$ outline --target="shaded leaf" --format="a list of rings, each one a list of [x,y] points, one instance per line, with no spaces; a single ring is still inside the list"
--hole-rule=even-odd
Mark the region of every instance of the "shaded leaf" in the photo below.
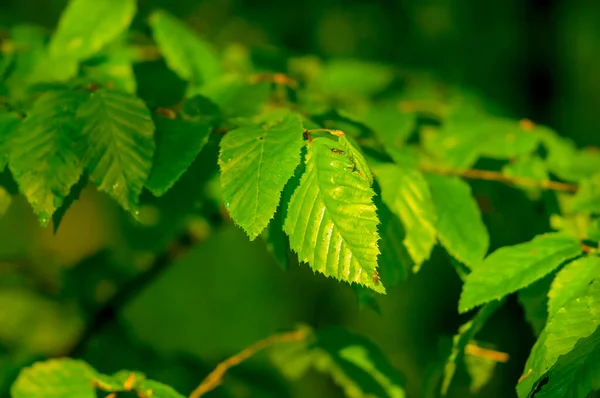
[[[87,146],[84,156],[84,163],[90,173],[90,177],[98,186],[100,190],[109,193],[126,211],[135,212],[138,204],[138,198],[150,173],[155,146],[153,136],[155,128],[148,109],[140,99],[131,95],[115,91],[100,90],[91,94],[89,99],[80,107],[77,113],[77,117],[83,125],[82,135],[87,139]]]
[[[128,28],[136,12],[136,0],[71,0],[61,16],[57,29],[52,38],[49,47],[52,58],[70,58],[76,60],[82,60],[90,57],[100,50],[108,43],[117,38],[119,34]]]
[[[218,59],[210,45],[198,36],[182,22],[166,12],[161,10],[151,14],[148,21],[152,29],[154,38],[169,67],[181,78],[198,85],[214,79],[220,74],[221,67]]]
[[[157,116],[153,118],[156,128],[156,150],[152,167],[146,186],[155,196],[161,196],[165,194],[189,167],[206,144],[211,130],[210,126],[192,121],[171,119]]]
[[[488,320],[500,306],[500,301],[487,304],[479,310],[475,316],[471,320],[460,327],[457,334],[453,337],[453,343],[451,352],[444,367],[444,375],[441,390],[442,395],[446,394],[456,371],[457,363],[462,360],[463,360],[465,348],[471,341]]]
[[[401,152],[398,151],[404,144],[416,127],[416,114],[412,112],[400,112],[397,106],[389,106],[373,107],[362,117],[362,121],[373,130],[386,151],[397,163],[402,164],[404,160]]]
[[[300,149],[303,144],[302,132],[303,128],[300,119],[292,114],[270,126],[263,126],[250,124],[231,131],[221,140],[219,161],[223,200],[233,220],[244,229],[252,241],[262,232],[274,215],[279,203],[281,193],[300,161]]]
[[[59,227],[66,212],[75,201],[79,199],[81,193],[88,183],[88,176],[83,173],[80,178],[78,182],[74,185],[72,187],[69,194],[65,198],[61,206],[56,210],[52,216],[53,226],[53,230],[55,235]]]
[[[338,59],[328,62],[325,66],[322,74],[319,78],[318,85],[321,90],[339,95],[346,93],[365,95],[370,95],[378,92],[386,88],[392,81],[394,77],[394,73],[393,69],[385,65],[354,59]]]
[[[549,233],[537,236],[531,241],[511,246],[503,247],[495,251],[491,254],[467,276],[461,295],[458,311],[463,312],[489,301],[498,299],[525,287],[548,274],[565,261],[576,256],[581,253],[581,247],[577,240],[559,233]]]
[[[9,112],[4,112],[0,111],[0,172],[4,170],[8,162],[11,150],[11,140],[14,134],[18,130],[20,119],[15,113]]]
[[[437,231],[439,241],[451,255],[464,264],[470,267],[474,267],[478,265],[486,254],[489,244],[489,236],[486,228],[483,223],[478,205],[472,196],[470,186],[457,177],[452,177],[433,175],[425,175],[437,214],[437,222],[435,226]]]
[[[185,397],[177,392],[171,387],[159,382],[151,380],[143,380],[137,388],[138,393],[140,397],[159,398],[183,398]]]
[[[328,138],[314,138],[309,145],[306,160],[306,170],[298,187],[291,198],[284,229],[290,238],[290,247],[298,253],[300,261],[308,262],[313,269],[326,275],[348,282],[356,282],[381,293],[386,292],[382,284],[374,282],[374,275],[377,265],[376,261],[379,250],[377,246],[378,236],[377,230],[378,220],[375,207],[372,201],[374,193],[365,177],[355,171],[356,166],[347,155],[339,152],[339,144]]]
[[[379,228],[379,232],[381,237],[380,244],[380,249],[381,253],[378,260],[378,272],[382,283],[389,287],[393,286],[404,280],[411,274],[414,263],[404,243],[404,238],[406,233],[400,221],[382,201],[379,194],[374,199],[381,222]]]
[[[370,397],[401,398],[405,397],[402,378],[377,346],[364,337],[341,328],[331,327],[317,331],[305,341],[281,345],[271,350],[271,358],[287,377],[294,379],[301,377],[310,367],[322,372],[331,375],[334,382],[340,386],[348,397],[355,398]]]
[[[484,358],[471,355],[465,355],[464,360],[467,372],[469,374],[471,381],[470,380],[469,390],[472,394],[476,394],[492,380],[496,368],[497,362],[488,358]]]
[[[59,208],[73,185],[78,181],[83,170],[76,152],[76,145],[79,140],[79,129],[76,122],[75,113],[79,105],[85,97],[74,92],[47,92],[37,100],[28,116],[20,125],[12,140],[12,150],[10,156],[10,169],[22,192],[31,204],[42,225],[46,226],[55,210]]]
[[[418,170],[391,164],[382,164],[374,167],[377,179],[381,189],[382,200],[389,208],[402,222],[405,232],[403,243],[413,260],[417,270],[424,261],[428,259],[436,242],[436,212],[426,180]]]
[[[525,312],[525,318],[531,326],[535,336],[539,336],[545,326],[548,316],[548,293],[550,289],[550,286],[557,273],[553,272],[541,279],[518,291],[518,300]]]

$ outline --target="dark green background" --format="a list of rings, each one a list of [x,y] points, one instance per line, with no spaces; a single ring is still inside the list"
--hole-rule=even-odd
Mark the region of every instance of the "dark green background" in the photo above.
[[[388,62],[408,69],[433,73],[443,80],[475,90],[517,118],[528,118],[550,126],[583,146],[600,144],[600,3],[594,1],[508,0],[489,2],[473,0],[405,1],[394,0],[360,1],[308,0],[302,2],[233,0],[139,0],[141,14],[134,25],[143,30],[143,14],[162,6],[184,19],[219,48],[236,41],[253,49],[264,62],[274,65],[285,55],[315,54],[325,58],[355,57]],[[456,311],[460,282],[443,251],[438,249],[419,274],[378,300],[382,314],[357,309],[355,293],[348,287],[312,274],[308,267],[293,265],[287,273],[279,269],[260,241],[250,243],[240,230],[228,224],[220,228],[179,263],[168,269],[124,309],[118,323],[112,323],[87,345],[83,356],[104,373],[124,368],[137,368],[187,394],[218,361],[259,339],[300,322],[316,326],[340,324],[365,334],[378,343],[405,377],[409,397],[435,396],[433,379],[429,378],[442,356],[447,340],[468,317],[459,317]],[[51,297],[59,274],[82,258],[109,247],[116,263],[136,268],[148,253],[133,249],[132,238],[147,239],[122,227],[124,215],[104,196],[86,189],[82,199],[73,206],[56,236],[38,227],[30,209],[23,199],[15,199],[8,215],[0,220],[0,302],[0,329],[33,327],[41,337],[23,345],[8,332],[0,334],[0,387],[4,392],[19,365],[30,363],[46,340],[68,339],[68,331],[79,326],[63,324],[64,312],[32,303],[22,285],[44,298]],[[523,193],[485,181],[473,185],[491,235],[492,247],[521,242],[549,229],[547,209],[539,202],[531,202]],[[514,297],[491,320],[478,338],[511,355],[510,363],[498,365],[493,382],[478,394],[482,397],[514,397],[514,388],[534,338]],[[327,378],[314,374],[290,387],[261,356],[240,367],[221,389],[208,396],[269,397],[341,396],[339,391]],[[0,36],[6,36],[6,27],[25,22],[54,28],[65,0],[0,0]],[[82,273],[96,282],[88,286],[77,278],[73,289],[86,290],[93,297],[111,293],[119,274],[128,274],[127,266],[108,272],[106,258],[89,259]],[[468,397],[466,376],[460,373],[449,394],[453,397]]]

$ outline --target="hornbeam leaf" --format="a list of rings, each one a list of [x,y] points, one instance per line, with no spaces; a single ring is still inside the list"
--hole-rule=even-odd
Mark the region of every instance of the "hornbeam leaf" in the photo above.
[[[578,341],[572,351],[560,357],[557,362],[547,373],[548,383],[543,386],[538,394],[535,394],[535,398],[584,398],[588,397],[590,392],[600,390],[600,342],[600,328],[597,328],[591,335]]]
[[[55,33],[50,42],[50,52],[53,57],[58,58],[66,57],[78,60],[86,59],[98,52],[105,45],[119,36],[130,24],[136,12],[136,0],[71,0],[62,15]]]
[[[600,275],[600,258],[596,256],[588,256],[576,260],[568,264],[562,269],[558,273],[552,282],[548,295],[548,312],[551,317],[561,308],[571,300],[581,296],[585,291],[590,283]]]
[[[151,173],[145,186],[156,196],[162,196],[167,192],[190,166],[207,142],[211,129],[207,124],[184,120],[177,120],[156,116],[154,120],[156,127],[156,152]]]
[[[488,249],[489,243],[489,236],[486,228],[483,223],[478,205],[472,196],[470,186],[458,177],[439,176],[430,174],[425,176],[427,180],[437,215],[436,229],[440,242],[451,255],[465,265],[472,267],[481,262]]]
[[[532,349],[525,366],[524,373],[517,387],[518,396],[522,398],[536,396],[535,391],[544,384],[546,379],[545,374],[555,365],[560,366],[561,362],[570,360],[560,356],[569,355],[574,351],[578,342],[588,338],[593,339],[592,335],[600,325],[600,281],[596,278],[585,290],[582,295],[575,297],[559,309],[549,320],[545,328]],[[563,379],[552,379],[548,377],[546,386],[541,389],[556,390],[563,387]],[[569,396],[579,396],[584,397],[585,395],[575,395],[573,391],[562,390],[560,397]],[[579,356],[580,352],[574,352],[572,356]]]
[[[460,299],[459,310],[463,312],[482,304],[505,296],[529,285],[551,272],[566,260],[574,257],[581,253],[580,243],[574,238],[558,233],[548,233],[536,237],[531,241],[515,245],[500,248],[491,254],[467,276]]]
[[[76,144],[79,139],[79,133],[75,115],[77,108],[85,97],[80,94],[59,91],[45,93],[37,100],[28,116],[19,126],[11,141],[12,150],[10,154],[9,167],[21,191],[31,204],[42,225],[46,226],[55,210],[60,207],[64,199],[69,193],[72,186],[78,181],[83,169],[76,151]]]
[[[386,291],[375,275],[379,251],[377,226],[379,222],[372,199],[374,193],[366,177],[357,171],[357,166],[345,152],[341,150],[339,143],[329,138],[320,137],[313,139],[308,148],[306,159],[306,170],[298,187],[291,198],[284,229],[290,238],[290,246],[298,255],[300,260],[309,263],[312,269],[334,278],[363,285],[381,293]],[[365,165],[364,158],[357,152],[352,156],[360,156]]]
[[[183,23],[163,10],[150,14],[149,23],[152,29],[154,38],[169,67],[181,78],[198,85],[211,80],[219,75],[221,68],[218,59],[210,45],[203,40]]]
[[[253,241],[263,231],[275,213],[279,202],[281,193],[300,162],[300,150],[303,144],[303,125],[296,115],[288,115],[279,122],[269,127],[251,124],[232,130],[221,140],[219,162],[221,173],[222,196],[228,211],[234,222],[241,226]]]
[[[87,140],[87,148],[84,155],[84,163],[90,174],[90,178],[98,185],[99,189],[108,193],[126,210],[135,213],[139,196],[151,170],[155,147],[153,135],[155,128],[149,111],[141,100],[131,95],[115,91],[100,90],[91,94],[89,99],[78,109],[77,117],[83,124],[82,136]]]
[[[426,180],[418,170],[391,164],[380,164],[374,168],[378,183],[381,187],[382,200],[397,217],[401,220],[405,230],[404,243],[417,269],[424,261],[428,259],[436,242],[436,231],[435,226],[437,219],[434,206]]]
[[[56,359],[34,364],[33,366],[22,370],[11,389],[11,394],[12,398],[97,398],[96,391],[92,382],[98,375],[97,371],[83,361],[70,359]]]

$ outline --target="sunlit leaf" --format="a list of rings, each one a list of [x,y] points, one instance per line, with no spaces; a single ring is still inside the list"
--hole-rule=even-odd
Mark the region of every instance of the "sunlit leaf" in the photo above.
[[[559,233],[548,233],[536,237],[531,241],[512,246],[502,247],[491,254],[467,276],[461,295],[458,309],[463,312],[489,301],[496,300],[527,286],[551,272],[563,262],[581,253],[581,247],[577,240]]]
[[[439,241],[451,255],[469,267],[476,267],[481,261],[487,252],[489,244],[489,236],[486,228],[483,223],[478,205],[472,196],[470,187],[467,183],[456,177],[451,177],[432,175],[426,175],[437,216],[436,228]]]
[[[97,398],[96,391],[91,381],[97,376],[97,372],[85,362],[71,359],[57,359],[34,364],[33,366],[23,370],[14,384],[11,389],[11,394],[12,398]]]
[[[156,127],[156,151],[151,172],[145,186],[156,196],[161,196],[166,193],[189,167],[205,145],[211,130],[210,126],[192,121],[178,120],[158,116],[153,119]]]
[[[389,208],[402,222],[405,232],[403,244],[407,249],[413,260],[417,269],[429,256],[436,242],[436,212],[426,180],[418,170],[391,164],[381,164],[374,168],[378,182],[381,188],[382,200]]]
[[[136,11],[136,0],[71,0],[64,11],[59,22],[57,29],[50,42],[50,53],[55,58],[71,58],[77,60],[82,60],[88,58],[96,53],[109,42],[117,38],[119,34],[128,28]]]
[[[359,283],[379,292],[386,292],[382,284],[374,282],[374,273],[377,267],[378,239],[377,226],[379,222],[372,199],[374,193],[366,177],[356,172],[356,166],[345,153],[340,153],[340,145],[331,138],[314,138],[309,145],[306,161],[306,170],[298,187],[291,199],[284,228],[290,239],[291,248],[298,253],[300,261],[308,262],[313,269],[326,275],[349,282]]]
[[[166,12],[161,10],[150,14],[149,23],[152,29],[154,38],[169,67],[183,79],[198,85],[205,83],[217,77],[221,69],[219,61],[211,46],[197,35],[182,22]]]
[[[10,169],[22,192],[31,204],[42,225],[46,226],[55,210],[60,206],[72,187],[78,180],[83,170],[76,152],[76,144],[80,141],[79,130],[74,113],[85,98],[76,92],[49,92],[43,95],[37,100],[28,116],[20,125],[12,140],[10,158]]]
[[[77,117],[83,126],[82,135],[87,141],[87,148],[84,155],[84,163],[90,174],[90,178],[98,185],[99,189],[108,193],[126,210],[135,212],[138,204],[138,198],[151,170],[155,146],[153,135],[155,128],[149,111],[141,100],[133,96],[118,91],[100,90],[91,94],[89,99],[78,109]]]
[[[319,89],[339,95],[345,93],[365,95],[370,95],[382,90],[391,83],[394,77],[394,73],[393,69],[385,65],[358,60],[350,59],[339,59],[330,61],[326,64],[322,74],[319,79]]]
[[[303,128],[300,119],[292,114],[270,126],[248,125],[230,131],[221,141],[221,150],[219,160],[223,200],[233,220],[244,229],[252,241],[262,232],[274,215],[278,205],[281,193],[300,161],[300,149],[303,144]]]
[[[588,287],[600,274],[600,258],[594,255],[592,255],[575,260],[564,266],[558,273],[552,283],[548,295],[548,311],[551,317],[569,302],[583,295]]]

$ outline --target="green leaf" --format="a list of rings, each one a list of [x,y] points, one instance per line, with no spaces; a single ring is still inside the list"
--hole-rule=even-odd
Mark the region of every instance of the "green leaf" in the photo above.
[[[591,335],[578,341],[572,351],[558,358],[557,362],[546,374],[548,379],[548,383],[541,387],[541,391],[535,395],[535,398],[584,398],[588,397],[590,392],[600,390],[600,367],[598,359],[600,356],[600,328],[597,328]]]
[[[306,160],[306,170],[299,185],[291,199],[284,228],[290,239],[290,247],[298,253],[300,261],[308,262],[312,269],[337,279],[361,284],[381,293],[386,292],[381,283],[374,282],[374,275],[377,265],[376,259],[379,253],[377,226],[379,222],[372,199],[374,192],[365,176],[356,172],[356,166],[345,153],[340,153],[340,144],[331,139],[318,137],[313,139],[309,145]]]
[[[130,24],[136,12],[136,0],[71,0],[62,14],[56,31],[52,38],[49,46],[52,57],[57,58],[70,58],[76,60],[83,60],[97,53],[107,44],[118,37]]]
[[[9,157],[11,150],[11,140],[18,128],[21,120],[15,113],[9,112],[4,112],[0,111],[0,172],[3,171],[8,163]]]
[[[287,377],[294,379],[300,378],[310,367],[330,375],[335,383],[342,387],[347,397],[354,398],[370,397],[401,398],[405,397],[402,377],[398,373],[391,365],[386,357],[374,343],[362,336],[338,327],[331,327],[318,331],[304,341],[278,345],[271,350],[271,358]]]
[[[137,388],[138,393],[140,397],[159,398],[186,398],[177,392],[171,387],[156,381],[150,380],[143,380]]]
[[[426,180],[418,170],[391,164],[382,164],[374,167],[377,179],[381,189],[382,200],[389,208],[402,222],[405,232],[403,243],[415,263],[415,268],[418,269],[423,262],[428,259],[436,242],[436,231],[435,227],[437,219],[435,209]]]
[[[132,49],[127,46],[126,38],[124,35],[120,38],[106,47],[99,55],[100,62],[95,62],[91,65],[83,64],[82,69],[86,77],[98,84],[102,86],[111,88],[132,94],[136,93],[137,85],[133,67],[134,55]]]
[[[548,316],[548,293],[550,289],[550,286],[557,273],[554,272],[547,275],[543,278],[518,291],[518,300],[524,310],[526,319],[531,326],[535,336],[539,336],[541,333],[546,323]]]
[[[85,362],[71,359],[54,359],[43,362],[37,363],[32,366],[22,370],[11,389],[11,394],[12,398],[97,398],[96,391],[91,381],[98,376],[97,372]]]
[[[318,82],[318,86],[321,90],[341,96],[345,94],[372,95],[386,88],[392,81],[394,77],[394,73],[393,69],[385,65],[352,59],[339,59],[328,62]]]
[[[90,174],[91,179],[97,184],[100,190],[108,193],[126,210],[134,213],[137,209],[139,195],[150,173],[155,146],[153,136],[155,128],[149,111],[141,100],[131,95],[115,91],[100,90],[91,94],[89,99],[80,107],[77,113],[77,117],[83,124],[82,134],[87,140],[87,148],[84,155],[84,163]]]
[[[459,312],[465,312],[472,308],[492,300],[498,299],[525,287],[548,274],[565,261],[581,254],[581,248],[579,242],[575,239],[559,233],[547,233],[536,237],[531,241],[512,246],[502,247],[491,254],[467,276],[462,292],[459,304]]]
[[[404,160],[402,154],[399,150],[404,144],[416,127],[417,120],[415,112],[400,112],[397,106],[389,105],[387,106],[373,107],[362,117],[362,121],[374,131],[377,137],[384,147],[386,151],[397,163],[402,164]]]
[[[381,222],[379,228],[379,232],[381,237],[380,246],[380,251],[378,272],[382,283],[389,287],[393,286],[406,279],[411,273],[414,266],[414,262],[411,257],[404,243],[404,238],[406,234],[405,230],[400,221],[382,201],[379,194],[374,199]]]
[[[483,223],[478,205],[472,196],[470,186],[457,177],[452,177],[433,175],[426,175],[437,216],[436,228],[439,241],[452,256],[469,267],[473,267],[480,263],[488,250],[489,242],[489,236],[486,228]]]
[[[497,363],[496,361],[489,359],[467,354],[464,357],[465,366],[471,380],[469,387],[470,394],[476,394],[492,380]]]
[[[4,215],[7,211],[12,201],[12,199],[11,195],[7,192],[5,188],[1,187],[0,188],[0,217],[4,216]]]
[[[250,124],[231,131],[221,140],[219,162],[221,173],[222,196],[228,211],[235,223],[241,226],[253,241],[265,228],[276,211],[281,193],[300,161],[300,150],[303,144],[303,128],[300,119],[294,115],[289,115],[271,126],[263,126]]]
[[[60,206],[74,184],[78,181],[82,171],[82,166],[76,152],[76,145],[79,140],[79,130],[75,117],[75,113],[83,98],[80,94],[59,91],[45,93],[35,103],[27,118],[21,123],[11,142],[12,150],[10,156],[10,169],[21,191],[31,204],[42,225],[46,226],[55,210]]]
[[[460,327],[458,333],[453,338],[453,343],[451,353],[446,362],[444,369],[444,375],[441,390],[442,396],[446,394],[456,371],[457,363],[463,359],[465,348],[473,339],[479,331],[500,306],[500,301],[486,304],[477,313],[471,320]]]
[[[219,76],[221,72],[221,67],[218,59],[210,45],[198,36],[182,22],[166,12],[161,10],[151,14],[148,21],[152,29],[154,38],[170,69],[174,71],[179,77],[196,85],[202,84],[212,80]]]
[[[192,121],[178,119],[178,120],[158,116],[153,118],[156,128],[156,151],[152,168],[146,187],[156,196],[161,196],[165,194],[189,167],[206,144],[211,130],[210,126]]]
[[[600,274],[600,258],[594,255],[590,255],[573,261],[563,267],[558,273],[552,283],[548,295],[548,313],[553,316],[570,301],[582,296],[585,292],[587,288]]]
[[[574,194],[571,210],[577,212],[583,212],[600,213],[600,173],[598,173],[589,178],[582,180],[580,183],[578,191]]]
[[[550,318],[544,330],[536,342],[527,361],[521,381],[517,386],[517,390],[519,398],[531,397],[534,390],[538,388],[545,379],[544,375],[558,362],[560,357],[573,351],[578,341],[588,337],[594,333],[600,324],[600,282],[596,279],[592,284],[588,286],[584,294],[568,302]]]
[[[55,235],[58,230],[63,218],[67,211],[74,202],[80,198],[80,194],[87,185],[89,181],[87,175],[83,173],[78,182],[71,188],[70,193],[66,197],[61,206],[54,212],[52,216],[53,226],[53,231]]]
[[[369,166],[361,151],[360,151],[357,143],[352,139],[345,135],[338,138],[338,142],[341,147],[341,149],[350,160],[354,164],[356,168],[355,172],[359,173],[361,175],[368,181],[369,185],[373,185],[373,176]]]

